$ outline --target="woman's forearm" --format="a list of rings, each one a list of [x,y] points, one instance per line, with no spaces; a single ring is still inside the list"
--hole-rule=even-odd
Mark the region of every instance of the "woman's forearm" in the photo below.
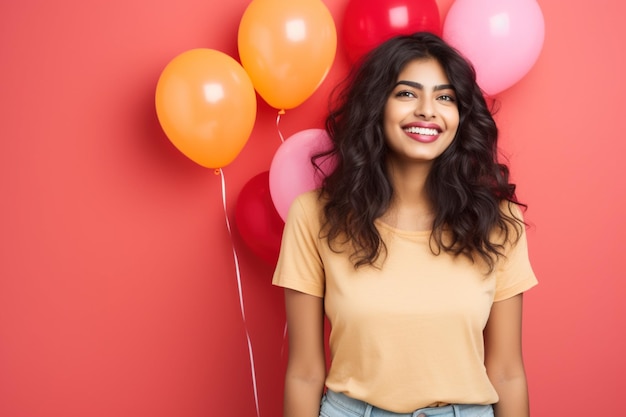
[[[286,288],[285,293],[286,308],[288,323],[289,345],[289,356],[285,378],[284,403],[284,417],[318,417],[326,373],[324,337],[324,326],[323,299]]]
[[[316,379],[305,379],[287,376],[285,381],[284,402],[284,417],[319,417],[320,403],[323,393],[324,381]]]
[[[530,417],[527,384],[525,374],[511,379],[497,379],[492,382],[500,398],[498,403],[494,404],[494,411],[495,417]]]

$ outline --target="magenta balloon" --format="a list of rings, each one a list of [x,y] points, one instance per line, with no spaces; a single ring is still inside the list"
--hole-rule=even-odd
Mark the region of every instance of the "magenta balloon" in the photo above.
[[[448,11],[443,27],[443,38],[469,59],[475,67],[479,86],[489,95],[494,95],[512,86],[527,74],[537,60],[543,45],[545,28],[543,14],[536,0],[456,0]]]
[[[269,180],[270,194],[275,207],[281,218],[285,221],[290,205],[298,195],[319,187],[324,176],[317,175],[313,166],[310,161],[311,157],[317,153],[332,148],[332,143],[324,129],[307,129],[294,134],[282,143],[276,152],[271,163],[269,173]],[[330,159],[325,159],[321,166],[325,174],[329,174],[334,169],[335,163]]]

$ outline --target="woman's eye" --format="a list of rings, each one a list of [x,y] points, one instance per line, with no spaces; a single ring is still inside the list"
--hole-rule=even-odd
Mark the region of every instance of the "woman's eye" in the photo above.
[[[396,97],[405,97],[409,98],[416,97],[414,93],[410,91],[402,90],[404,91],[398,91],[400,92],[396,93]]]
[[[443,95],[439,96],[439,99],[444,101],[455,102],[456,100],[454,96],[450,95]]]

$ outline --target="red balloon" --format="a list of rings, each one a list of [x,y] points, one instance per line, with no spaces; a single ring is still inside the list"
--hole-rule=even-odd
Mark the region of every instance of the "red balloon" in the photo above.
[[[390,38],[397,35],[426,31],[441,36],[442,30],[438,6],[435,0],[350,0],[344,14],[342,35],[345,48],[351,61],[355,62],[363,55]]]
[[[244,242],[252,251],[257,256],[271,265],[275,265],[278,259],[284,226],[284,222],[276,210],[270,195],[269,182],[269,170],[255,176],[246,183],[238,196],[235,211],[235,221],[240,234]]]

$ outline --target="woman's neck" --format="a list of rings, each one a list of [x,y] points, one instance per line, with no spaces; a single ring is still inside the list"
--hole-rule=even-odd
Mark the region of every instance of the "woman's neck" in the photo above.
[[[390,225],[399,229],[412,231],[427,230],[431,230],[434,217],[431,201],[426,190],[426,180],[430,169],[430,165],[424,164],[397,164],[389,163],[388,169],[394,192],[393,199],[389,208],[385,214],[381,217],[382,221]]]

